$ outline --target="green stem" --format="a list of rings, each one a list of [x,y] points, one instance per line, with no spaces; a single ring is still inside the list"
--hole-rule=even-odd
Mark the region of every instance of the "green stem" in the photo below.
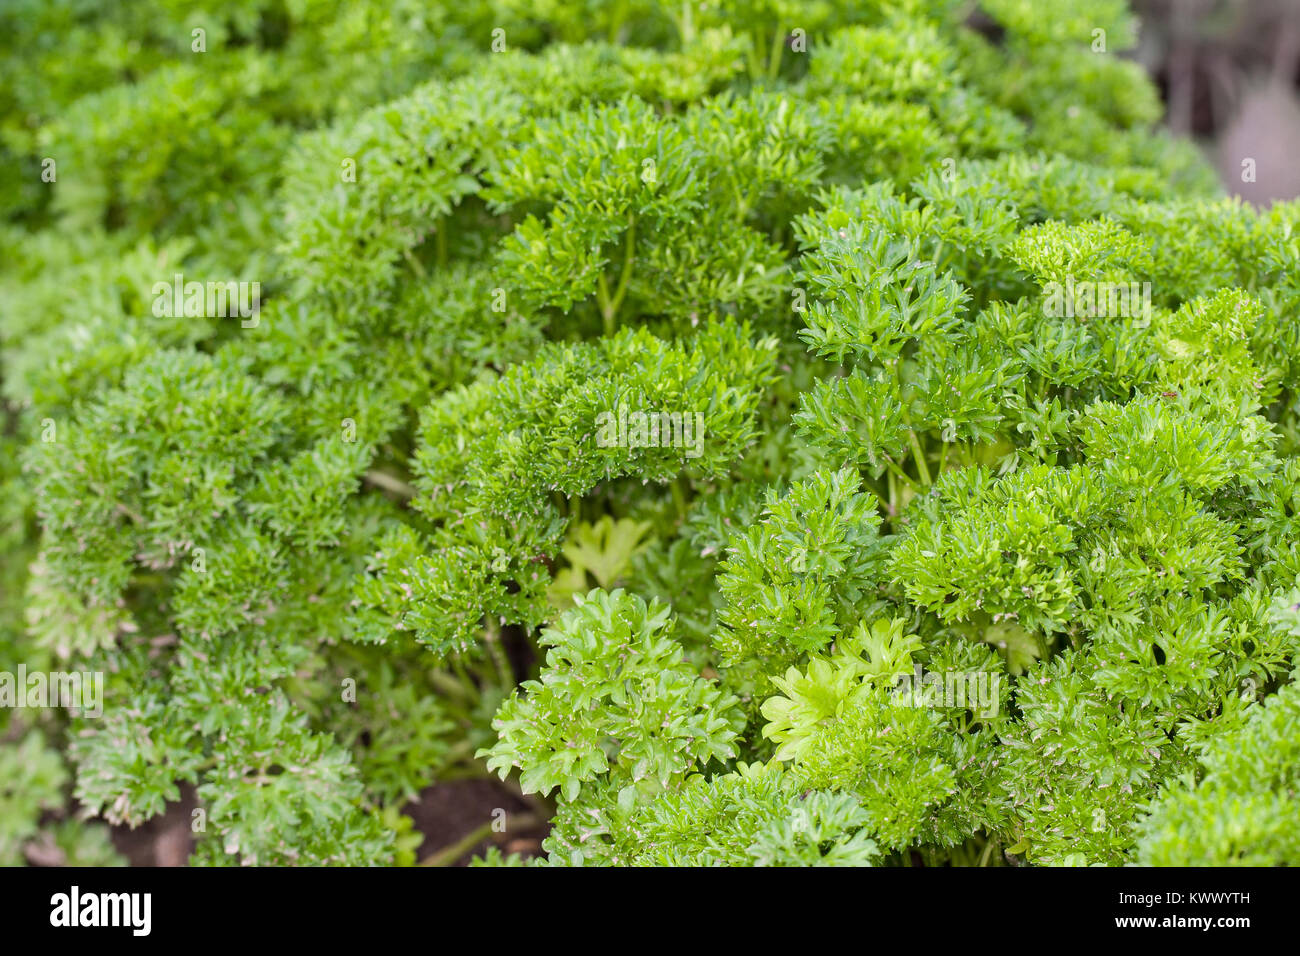
[[[786,31],[779,26],[774,34],[769,56],[767,75],[769,81],[775,82],[779,76],[786,35]]]
[[[496,773],[486,769],[483,763],[475,757],[473,745],[466,741],[464,746],[458,745],[448,751],[443,761],[443,769],[437,773],[437,783],[454,782],[468,780],[487,781],[495,785],[498,781]]]
[[[505,656],[500,641],[499,630],[494,626],[490,626],[485,638],[501,689],[508,691],[514,684],[513,673]]]
[[[685,495],[682,485],[684,477],[680,475],[669,484],[674,504],[679,521],[685,517],[687,507],[685,499]]]
[[[613,334],[614,328],[612,311],[610,305],[610,296],[606,279],[603,270],[598,274],[597,285],[597,302],[602,318],[604,335],[609,336]]]
[[[760,58],[759,49],[760,35],[756,32],[751,34],[748,52],[748,71],[751,80],[755,80],[762,75],[763,67]]]
[[[612,45],[616,43],[618,39],[618,34],[627,18],[627,2],[624,0],[618,4],[611,22],[608,34],[608,42]]]
[[[409,249],[402,249],[403,256],[420,278],[425,278],[427,274],[421,263],[414,257]]]
[[[448,251],[446,222],[444,222],[437,228],[435,236],[435,242],[437,262],[441,270],[445,268],[448,260]]]
[[[477,695],[468,695],[464,686],[458,681],[440,671],[436,671],[429,674],[429,680],[435,687],[449,697],[470,700],[475,700]]]
[[[913,455],[917,462],[917,468],[918,474],[924,486],[928,487],[931,483],[928,467],[915,430],[912,426],[908,409],[909,403],[906,385],[903,374],[903,363],[901,355],[892,361],[892,371],[902,410],[901,414],[902,424],[908,429],[908,439]],[[920,491],[913,485],[914,490]]]
[[[491,836],[494,831],[494,821],[488,821],[456,842],[438,851],[419,863],[420,866],[451,866],[479,843]],[[539,818],[531,814],[515,814],[512,819],[507,817],[510,826],[517,831],[531,829],[541,822]]]
[[[435,853],[420,862],[419,866],[443,867],[452,865],[481,842],[490,836],[493,831],[493,821],[489,821],[472,831],[463,838]]]
[[[908,436],[913,455],[917,463],[918,472],[924,487],[928,487],[932,484],[932,480],[924,452],[921,446],[915,430],[909,429]]]
[[[681,37],[682,45],[687,46],[693,41],[695,33],[694,29],[692,8],[693,0],[684,0],[682,7],[682,17],[680,23],[678,24]]]
[[[895,476],[915,492],[919,493],[920,490],[915,481],[889,456],[885,455],[884,457],[891,476]]]
[[[465,691],[466,695],[473,699],[480,697],[480,692],[460,660],[453,658],[451,661],[452,668]]]
[[[624,300],[629,286],[634,258],[634,251],[636,232],[636,218],[632,217],[629,222],[629,226],[625,236],[624,259],[618,285],[615,290],[613,298],[609,304],[610,314],[607,318],[607,326],[616,321],[619,310]]]
[[[369,483],[406,499],[410,499],[418,495],[418,489],[406,482],[392,475],[377,469],[370,469],[364,473],[363,478]]]
[[[748,200],[742,193],[741,185],[738,180],[733,180],[733,186],[732,191],[734,203],[737,213],[737,222],[743,224],[747,217],[750,204]]]
[[[475,749],[471,740],[463,739],[447,749],[444,755],[443,760],[444,765],[448,767],[454,766],[462,759],[472,758]],[[483,772],[481,765],[475,764],[472,769],[472,773],[467,774],[468,777],[478,779],[490,779],[493,774]],[[447,779],[448,771],[444,771],[438,775],[440,781]]]

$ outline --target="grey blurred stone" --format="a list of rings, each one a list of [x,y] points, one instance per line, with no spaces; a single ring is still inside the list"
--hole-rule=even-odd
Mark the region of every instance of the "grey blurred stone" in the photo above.
[[[1293,90],[1279,82],[1270,81],[1246,90],[1237,113],[1220,138],[1217,150],[1217,164],[1222,178],[1229,192],[1259,206],[1266,206],[1277,200],[1286,200],[1300,195],[1300,99]],[[1254,160],[1254,182],[1243,181],[1243,162]]]

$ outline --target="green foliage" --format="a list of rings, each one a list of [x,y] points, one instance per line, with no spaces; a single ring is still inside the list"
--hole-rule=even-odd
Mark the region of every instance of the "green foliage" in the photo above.
[[[41,731],[33,730],[13,744],[0,749],[0,820],[0,866],[18,866],[30,861],[44,864],[61,863],[77,866],[113,866],[122,862],[110,843],[105,828],[100,824],[87,824],[75,819],[44,820],[46,812],[62,810],[64,800],[61,791],[69,774],[58,752],[50,748]]]
[[[1222,196],[1192,149],[1153,132],[1159,97],[1129,60],[1135,24],[1122,0],[986,0],[977,19],[954,0],[422,4],[240,0],[201,17],[174,0],[115,5],[19,0],[0,13],[0,669],[103,674],[104,714],[0,706],[0,861],[114,862],[103,824],[138,826],[192,795],[202,813],[196,864],[414,864],[421,844],[403,808],[436,782],[500,774],[554,819],[544,847],[550,865],[1294,864],[1300,559],[1300,202],[1258,211]],[[259,285],[257,313],[167,308],[174,278]],[[495,848],[475,865],[527,865]]]
[[[804,652],[820,650],[855,619],[883,579],[884,547],[877,534],[881,521],[876,498],[858,490],[860,479],[855,470],[845,469],[835,473],[820,472],[795,485],[781,498],[771,489],[763,516],[749,529],[732,536],[728,555],[719,570],[718,588],[725,601],[714,640],[725,664],[754,658],[772,674]]]
[[[1141,822],[1138,858],[1146,865],[1183,866],[1274,865],[1278,860],[1293,861],[1300,852],[1295,832],[1293,809],[1297,784],[1294,726],[1298,715],[1293,684],[1282,690],[1234,736],[1220,742],[1200,759],[1205,777],[1198,783],[1191,772],[1183,776],[1156,802],[1152,815]]]
[[[880,852],[867,834],[868,816],[851,795],[799,790],[791,777],[771,767],[741,764],[736,771],[707,778],[696,774],[685,779],[677,789],[624,813],[609,807],[562,807],[546,847],[555,865],[705,866],[873,866]]]
[[[735,701],[683,666],[680,646],[671,637],[669,610],[618,590],[610,592],[594,590],[539,638],[548,651],[540,680],[523,683],[524,696],[513,697],[503,705],[493,723],[501,740],[485,752],[488,768],[506,775],[512,767],[522,769],[520,781],[525,793],[558,788],[568,802],[578,798],[584,783],[596,780],[618,789],[620,806],[650,798],[696,765],[734,757],[732,743],[741,724],[733,710]]]

